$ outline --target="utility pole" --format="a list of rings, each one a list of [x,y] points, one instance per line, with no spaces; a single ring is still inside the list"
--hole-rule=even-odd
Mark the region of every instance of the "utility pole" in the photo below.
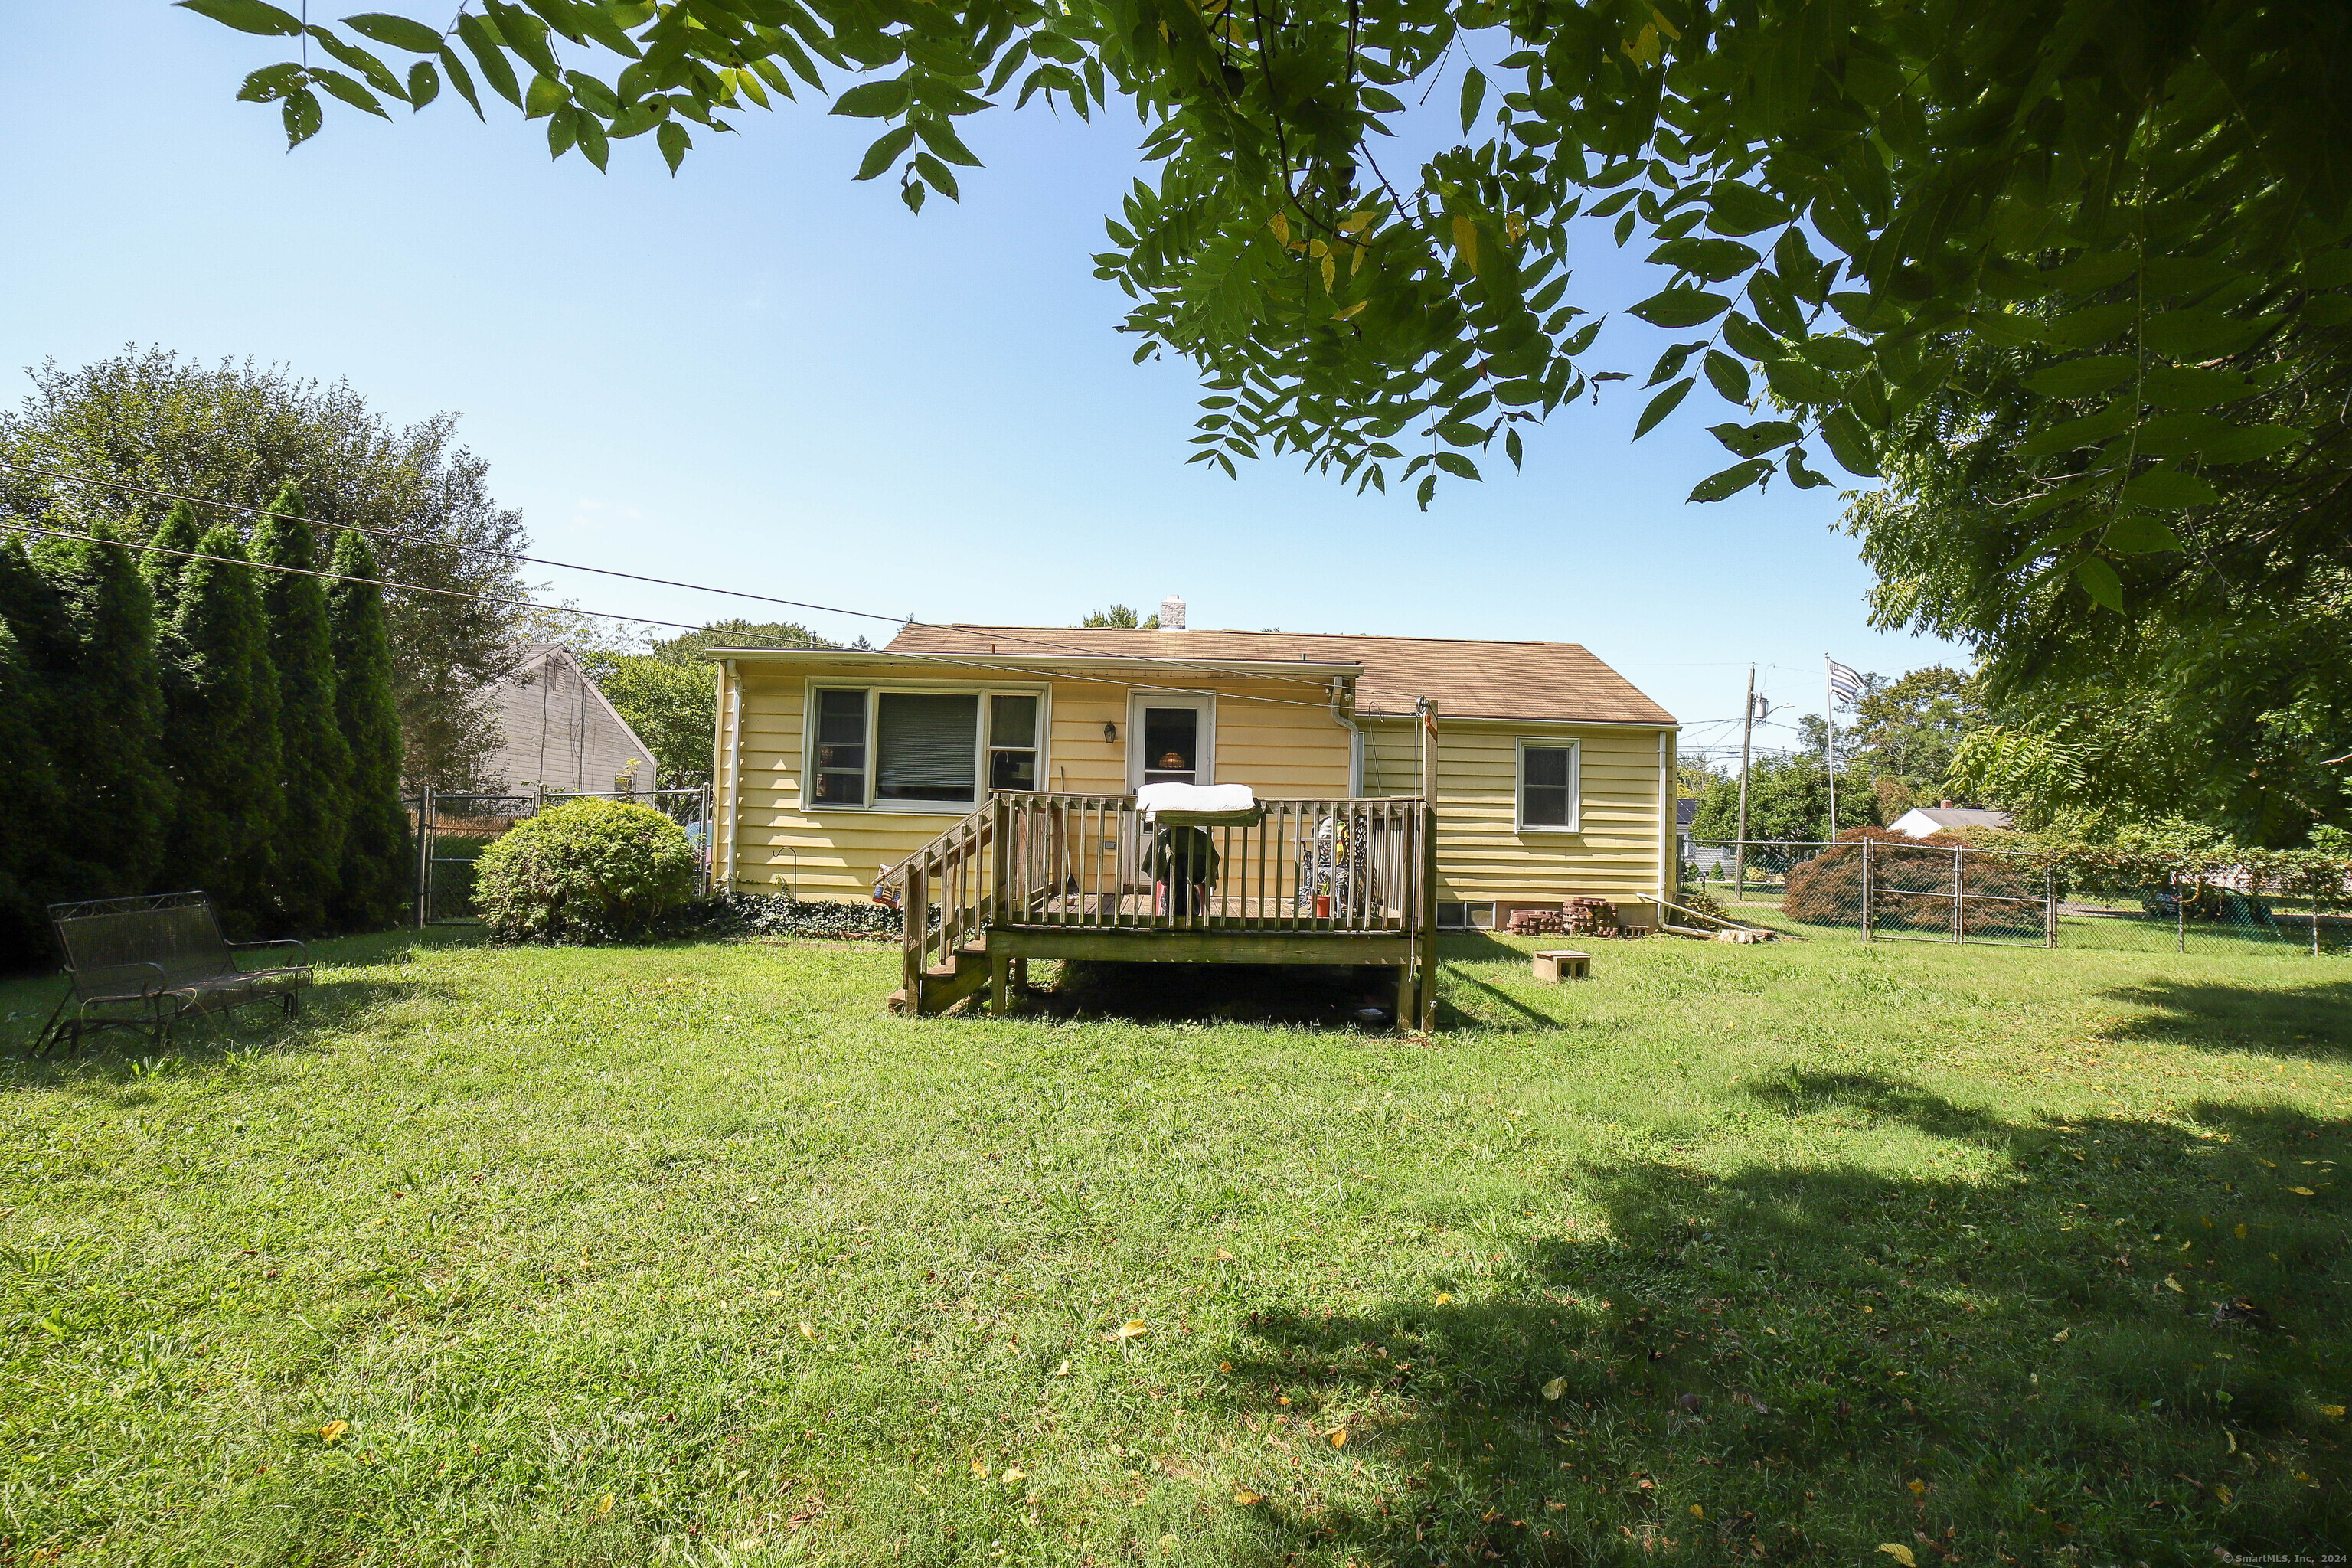
[[[1740,769],[1738,832],[1735,849],[1737,899],[1745,902],[1745,863],[1748,831],[1748,778],[1753,721],[1755,714],[1755,666],[1751,663],[1743,717],[1743,733]]]

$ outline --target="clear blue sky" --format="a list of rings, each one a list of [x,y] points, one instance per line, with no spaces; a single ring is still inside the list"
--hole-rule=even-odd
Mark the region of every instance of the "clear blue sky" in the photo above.
[[[1691,724],[1689,742],[1723,741],[1752,658],[1775,699],[1818,710],[1822,651],[1886,673],[1962,657],[1943,644],[1872,633],[1864,621],[1868,574],[1842,532],[1835,489],[1685,505],[1690,486],[1729,460],[1705,433],[1704,389],[1669,426],[1629,445],[1637,393],[1564,414],[1531,438],[1526,471],[1444,489],[1428,512],[1265,462],[1233,481],[1185,464],[1194,384],[1181,363],[1133,366],[1118,289],[1089,276],[1104,219],[1136,171],[1134,120],[1118,110],[1091,127],[1037,110],[979,116],[965,133],[989,167],[967,174],[963,199],[908,215],[889,181],[850,182],[870,126],[791,106],[702,143],[673,180],[646,138],[616,145],[611,174],[546,156],[541,131],[495,102],[486,127],[452,97],[392,126],[331,104],[327,133],[289,155],[273,110],[232,101],[242,75],[280,49],[152,0],[13,7],[0,102],[0,203],[12,220],[0,298],[0,362],[82,362],[132,342],[274,362],[354,385],[396,421],[450,408],[544,555],[927,619],[1068,625],[1093,606],[1186,596],[1193,626],[1568,640],[1585,644]],[[543,571],[550,594],[587,607],[684,621],[769,610],[707,596]],[[1643,270],[1597,236],[1582,248],[1573,298],[1611,309],[1646,294]],[[815,630],[847,638],[873,624],[810,616]]]

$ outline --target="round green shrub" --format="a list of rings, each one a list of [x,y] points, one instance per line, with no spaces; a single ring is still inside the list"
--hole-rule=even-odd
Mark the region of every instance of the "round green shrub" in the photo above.
[[[697,890],[698,861],[680,825],[646,806],[609,800],[574,800],[548,809],[519,825],[482,851],[476,862],[475,904],[492,936],[504,941],[580,942],[623,939],[645,933],[685,905]]]

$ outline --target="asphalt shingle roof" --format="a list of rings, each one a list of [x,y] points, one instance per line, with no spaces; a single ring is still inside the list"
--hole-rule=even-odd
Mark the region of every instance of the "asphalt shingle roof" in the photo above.
[[[914,625],[904,627],[887,647],[893,652],[973,654],[992,650],[1039,656],[1065,649],[1100,657],[1190,660],[1314,661],[1359,664],[1358,712],[1369,714],[1410,714],[1419,696],[1435,700],[1440,716],[1672,725],[1674,717],[1580,645],[1550,642],[1467,640],[1236,631]]]

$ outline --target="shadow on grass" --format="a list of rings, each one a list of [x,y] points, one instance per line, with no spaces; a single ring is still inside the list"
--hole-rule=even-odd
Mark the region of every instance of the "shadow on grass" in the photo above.
[[[438,990],[401,971],[419,950],[464,944],[446,933],[400,931],[335,939],[312,944],[313,963],[329,975],[301,993],[301,1013],[289,1018],[273,1003],[256,1004],[226,1013],[181,1018],[163,1040],[144,1027],[113,1026],[88,1033],[79,1048],[58,1044],[36,1059],[28,1055],[38,1030],[68,989],[62,978],[19,980],[7,985],[5,1033],[0,1033],[0,1087],[15,1089],[66,1088],[119,1096],[124,1086],[216,1066],[236,1057],[312,1049],[320,1032],[343,1027],[365,1013]]]
[[[1949,1177],[1758,1165],[1718,1179],[1662,1161],[1619,1163],[1577,1184],[1606,1220],[1591,1231],[1485,1240],[1423,1295],[1349,1317],[1269,1304],[1252,1316],[1224,1386],[1247,1453],[1259,1441],[1327,1449],[1335,1432],[1375,1477],[1376,1506],[1332,1507],[1272,1447],[1265,1450],[1261,1526],[1270,1548],[1381,1563],[1756,1561],[1859,1562],[1890,1541],[1927,1562],[2211,1562],[2213,1552],[2343,1548],[2352,1538],[2341,1411],[2352,1270],[2333,1170],[2352,1123],[2245,1106],[2200,1105],[2189,1128],[2116,1120],[2009,1123],[1897,1079],[1821,1073],[1752,1085],[1756,1101],[1791,1119],[1826,1117],[1940,1142],[1921,1165],[1957,1160]]]
[[[1056,984],[1031,992],[1028,1006],[1036,1013],[1061,1018],[1112,1016],[1139,1022],[1260,1023],[1282,1026],[1379,1031],[1393,1027],[1394,970],[1370,966],[1071,962],[1065,964]],[[1377,1016],[1363,1016],[1366,1008],[1377,1009]]]
[[[2104,992],[2105,999],[2147,1010],[2145,1015],[2111,1031],[2116,1037],[2157,1040],[2213,1051],[2255,1051],[2324,1060],[2341,1060],[2352,1055],[2352,980],[2328,979],[2321,982],[2258,990],[2238,985],[2165,980]]]

